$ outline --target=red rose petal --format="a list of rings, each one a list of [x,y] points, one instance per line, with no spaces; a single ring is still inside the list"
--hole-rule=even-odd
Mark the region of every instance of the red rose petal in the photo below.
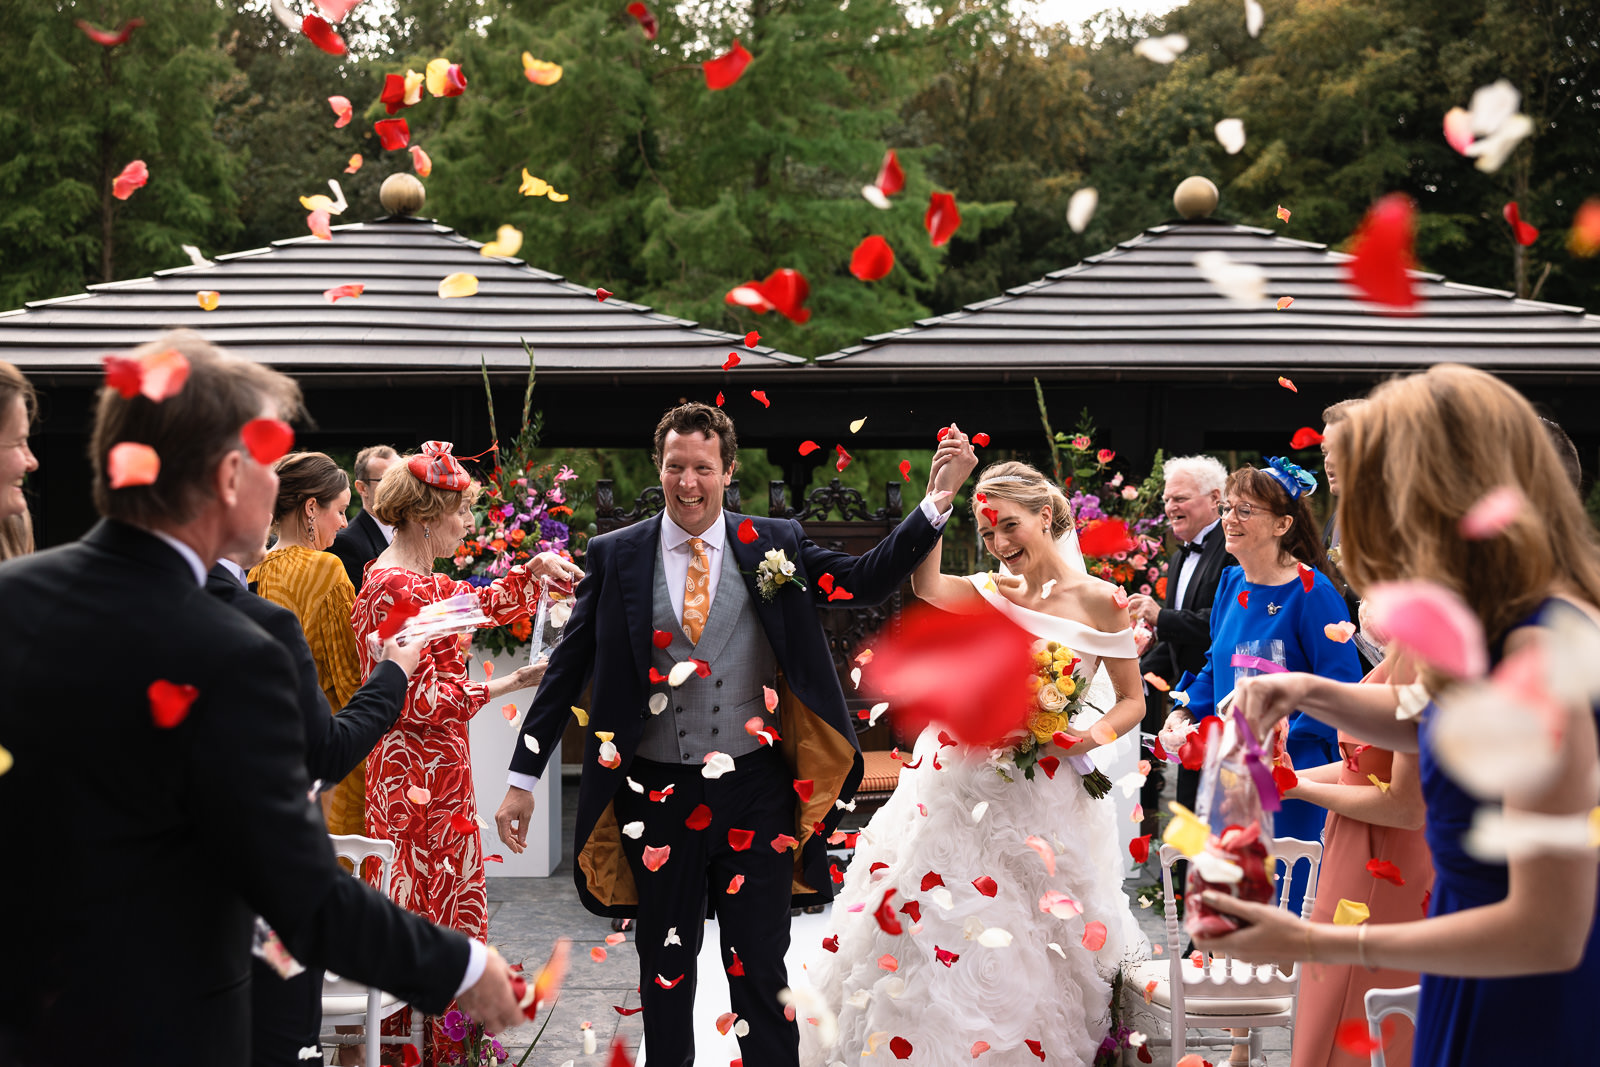
[[[668,676],[660,672],[654,667],[649,668],[649,681],[653,684],[661,684],[668,682]]]
[[[1341,1021],[1336,1028],[1335,1039],[1336,1046],[1352,1055],[1369,1058],[1373,1051],[1385,1047],[1392,1035],[1393,1019],[1386,1019],[1381,1029],[1382,1038],[1373,1039],[1366,1018],[1352,1018]]]
[[[330,55],[343,55],[347,53],[347,46],[337,32],[321,17],[307,14],[302,21],[301,28],[303,33],[319,49]]]
[[[779,834],[769,843],[775,852],[782,852],[797,847],[798,843],[797,839],[787,834]]]
[[[1042,1048],[1041,1042],[1031,1039],[1025,1039],[1025,1044],[1039,1060],[1044,1061],[1046,1056]]]
[[[962,743],[987,746],[1024,725],[1032,699],[1026,683],[1034,668],[1029,648],[1033,637],[997,611],[973,616],[956,615],[915,604],[902,613],[899,627],[876,643],[871,686],[891,703],[898,735],[916,737],[929,722],[936,722]]]
[[[798,449],[799,455],[804,456],[808,455],[820,449],[820,445],[813,441],[807,440],[802,442]]]
[[[730,50],[722,55],[701,64],[708,89],[714,91],[726,89],[738,81],[753,58],[750,52],[743,47],[739,40],[735,39]]]
[[[378,135],[383,148],[387,150],[399,150],[404,148],[409,144],[410,136],[409,126],[405,118],[380,120],[374,123],[374,130]]]
[[[1247,589],[1239,593],[1237,600],[1241,608],[1248,608],[1249,592]]]
[[[998,523],[998,510],[991,507],[985,506],[979,510],[984,519],[992,526]]]
[[[106,48],[116,47],[128,42],[134,29],[145,25],[143,18],[131,18],[122,23],[117,31],[102,30],[83,19],[76,20],[75,25],[93,41]]]
[[[750,848],[754,839],[754,831],[746,829],[730,828],[727,836],[730,847],[736,851],[744,851]]]
[[[751,519],[745,518],[740,524],[737,530],[738,537],[741,542],[747,544],[753,543],[759,539],[759,535],[756,530]]]
[[[899,464],[899,469],[905,482],[910,482],[910,473],[911,465],[909,460],[902,460]]]
[[[1083,947],[1091,951],[1098,951],[1105,943],[1107,936],[1107,929],[1104,923],[1097,921],[1093,921],[1086,924],[1082,940]]]
[[[940,247],[946,244],[959,227],[961,220],[954,196],[948,193],[934,192],[930,196],[930,202],[925,217],[924,224],[934,247]]]
[[[907,901],[899,910],[910,917],[913,923],[921,922],[920,911],[920,903],[916,901]]]
[[[935,950],[936,960],[947,967],[951,967],[953,963],[958,961],[960,957],[958,954],[942,948],[936,945]]]
[[[649,801],[657,803],[663,802],[675,792],[675,786],[669,784],[664,790],[652,790],[648,792]]]
[[[659,29],[657,21],[647,6],[643,3],[636,0],[627,5],[626,12],[637,19],[647,40],[655,40]]]
[[[1522,221],[1517,202],[1512,201],[1507,203],[1503,209],[1503,216],[1512,228],[1514,239],[1518,245],[1526,246],[1533,244],[1538,238],[1540,230]]]
[[[737,894],[741,889],[746,879],[743,874],[737,874],[732,877],[726,890],[727,894],[732,895]]]
[[[1324,440],[1323,435],[1311,427],[1302,427],[1291,437],[1290,448],[1297,450],[1304,449],[1320,443]]]
[[[814,792],[814,780],[806,779],[808,780],[793,780],[793,786],[798,796],[802,803],[810,801]]]
[[[658,630],[653,630],[652,635],[652,644],[659,649],[665,649],[669,647],[673,640],[673,636],[670,632]],[[652,683],[659,680],[655,678],[652,678]]]
[[[133,442],[119,442],[110,449],[107,458],[107,474],[109,486],[112,490],[153,484],[158,480],[160,469],[160,458],[156,451],[146,444]]]
[[[1130,840],[1129,845],[1130,855],[1135,862],[1140,864],[1147,863],[1152,835],[1146,834]]]
[[[715,397],[715,405],[720,408],[724,405],[724,395],[720,390]]]
[[[610,291],[603,288],[597,288],[595,292],[598,300],[603,303],[606,299],[614,294]]]
[[[914,1049],[911,1043],[902,1037],[896,1036],[890,1040],[889,1048],[896,1058],[903,1060],[910,1058]]]
[[[1097,519],[1089,522],[1079,533],[1079,548],[1085,556],[1102,558],[1133,550],[1136,546],[1125,521],[1120,519]]]
[[[710,677],[711,669],[709,662],[698,658],[690,657],[689,661],[695,665],[695,671],[698,676],[702,678]]]
[[[669,980],[658,974],[655,978],[655,984],[664,989],[670,990],[679,984],[685,976],[681,974],[676,978]]]
[[[754,348],[759,344],[760,338],[759,332],[755,331],[750,331],[745,334],[744,343],[747,348]]]
[[[147,184],[149,176],[148,168],[143,160],[134,160],[127,164],[113,181],[113,196],[120,200],[127,200],[135,190]]]
[[[187,717],[191,706],[199,694],[199,690],[192,685],[173,683],[162,678],[151,683],[147,690],[152,720],[158,728],[169,729],[178,725]]]
[[[294,431],[288,424],[278,419],[258,418],[246,423],[240,432],[241,440],[256,462],[265,465],[271,464],[288,452],[293,445]]]
[[[831,592],[834,587],[835,580],[832,574],[825,572],[817,578],[817,586],[825,592]]]
[[[803,324],[809,320],[811,312],[802,306],[809,295],[809,284],[801,273],[789,268],[779,268],[761,282],[750,281],[730,289],[724,301],[731,305],[747,307],[759,315],[775,309],[797,324]]]
[[[415,104],[406,102],[405,98],[407,94],[405,76],[400,74],[388,74],[385,78],[384,86],[380,94],[380,101],[385,104],[386,113],[391,116]]]
[[[894,150],[890,148],[886,153],[874,183],[885,196],[892,196],[904,189],[905,177]]]
[[[829,602],[840,600],[852,600],[854,595],[842,586],[836,586],[828,595],[826,599]]]
[[[730,976],[744,976],[746,973],[742,962],[739,958],[736,951],[730,949],[730,953],[733,958],[732,964],[726,968],[727,972]]]
[[[659,870],[670,857],[670,846],[653,847],[647,846],[643,853],[643,865],[652,872]]]
[[[770,402],[764,390],[753,390],[750,395],[766,408],[770,408]]]
[[[381,641],[386,641],[396,635],[407,620],[416,615],[420,609],[420,604],[409,602],[398,602],[387,606],[383,619],[379,622],[376,632]]]
[[[1376,878],[1388,881],[1398,886],[1405,886],[1405,880],[1397,866],[1390,861],[1379,859],[1372,859],[1366,865],[1366,869]]]
[[[990,443],[990,435],[985,432],[980,432],[973,435],[971,440],[974,445],[981,447],[987,447]]]
[[[1052,780],[1059,767],[1060,761],[1058,757],[1052,756],[1044,756],[1037,759],[1036,764],[1045,774],[1048,779]]]
[[[1292,768],[1280,765],[1274,765],[1271,772],[1273,781],[1281,796],[1287,794],[1289,790],[1298,785],[1298,777]]]
[[[1400,193],[1392,193],[1380,199],[1369,211],[1354,236],[1351,249],[1352,257],[1345,265],[1347,279],[1370,301],[1393,308],[1410,309],[1416,305],[1418,298],[1409,271],[1414,265],[1413,245],[1415,228],[1414,207],[1409,197]]]
[[[904,927],[894,912],[891,901],[896,891],[892,888],[886,889],[878,907],[874,913],[874,918],[882,931],[893,936],[898,936],[904,932]]]
[[[458,834],[466,835],[476,829],[477,824],[470,818],[459,812],[453,812],[449,817],[449,826]]]
[[[836,445],[837,458],[836,463],[836,469],[842,472],[850,463],[852,458],[848,452],[840,445]]]
[[[853,251],[849,268],[852,275],[862,282],[874,282],[883,278],[893,269],[895,261],[894,252],[882,236],[869,234]]]
[[[730,352],[726,360],[722,365],[721,369],[725,370],[730,370],[740,364],[741,359],[735,352]]]
[[[642,1012],[643,1007],[626,1008],[614,1005],[613,1008],[619,1015],[625,1017],[634,1015]],[[408,1049],[412,1046],[403,1046]]]
[[[364,293],[364,283],[355,283],[337,286],[323,291],[324,298],[331,303],[335,303],[342,298],[358,298]]]
[[[102,359],[105,370],[104,384],[118,393],[126,399],[130,399],[141,391],[143,371],[139,360],[107,354]]]
[[[927,892],[935,887],[946,885],[940,874],[930,871],[921,879],[920,888],[920,892]]]
[[[827,951],[834,953],[839,952],[839,939],[837,935],[832,935],[822,940],[822,947]]]
[[[998,888],[997,884],[993,878],[989,876],[981,876],[972,882],[973,886],[980,894],[991,898],[997,895]]]
[[[1301,581],[1304,590],[1309,593],[1313,590],[1315,583],[1315,577],[1316,571],[1305,563],[1297,563],[1297,571]]]

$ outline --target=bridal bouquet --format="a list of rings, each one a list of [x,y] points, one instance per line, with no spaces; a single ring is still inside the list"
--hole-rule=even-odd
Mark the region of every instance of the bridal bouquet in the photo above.
[[[1044,746],[1053,742],[1068,748],[1074,741],[1065,732],[1084,705],[1083,696],[1088,684],[1078,679],[1074,672],[1081,660],[1072,649],[1057,641],[1038,640],[1031,648],[1035,670],[1027,682],[1034,697],[1025,732],[1016,736],[1016,742],[1009,752],[1009,758],[1028,780],[1033,780],[1035,767],[1042,767],[1052,778],[1060,759],[1044,752]],[[1086,789],[1092,797],[1101,798],[1111,789],[1112,782],[1085,757],[1068,757],[1068,763],[1081,774]]]

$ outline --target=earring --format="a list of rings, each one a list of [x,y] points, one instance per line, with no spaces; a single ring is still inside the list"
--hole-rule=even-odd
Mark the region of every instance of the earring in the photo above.
[[[431,530],[428,526],[424,525],[424,532],[425,540],[431,540]]]

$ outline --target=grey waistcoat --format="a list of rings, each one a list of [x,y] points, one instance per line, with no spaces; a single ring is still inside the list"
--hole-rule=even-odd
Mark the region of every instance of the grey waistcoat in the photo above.
[[[776,731],[776,715],[766,712],[763,686],[774,686],[778,665],[732,552],[723,548],[721,569],[709,615],[698,646],[691,644],[673,608],[658,542],[652,608],[652,628],[675,635],[666,650],[651,645],[652,665],[665,676],[675,664],[693,657],[710,663],[710,677],[693,674],[675,689],[662,682],[650,690],[668,694],[668,707],[658,715],[649,716],[636,754],[640,757],[660,763],[699,767],[709,752],[721,752],[736,757],[758,750],[762,743],[745,729],[746,721],[757,715]]]

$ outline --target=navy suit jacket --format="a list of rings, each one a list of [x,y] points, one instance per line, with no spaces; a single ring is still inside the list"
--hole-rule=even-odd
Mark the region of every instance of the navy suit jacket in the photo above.
[[[297,617],[291,611],[244,588],[220,563],[208,575],[206,590],[252,620],[288,650],[293,660],[297,683],[297,699],[305,729],[307,775],[329,789],[360,765],[386,732],[395,725],[402,710],[408,681],[404,671],[393,663],[380,662],[343,709],[334,714],[321,687],[316,664]]]
[[[852,799],[863,775],[860,752],[826,636],[815,609],[828,598],[816,581],[825,572],[862,604],[878,604],[892,595],[941,536],[918,507],[872,550],[858,557],[826,549],[808,539],[799,521],[724,513],[726,545],[743,577],[780,669],[780,733],[793,776],[816,783],[811,801],[797,804],[795,897],[805,904],[827,900],[833,895],[824,842],[841,815],[834,801]],[[510,770],[542,776],[551,752],[592,679],[574,849],[574,879],[584,905],[598,915],[633,916],[638,894],[621,852],[612,800],[624,783],[649,714],[653,587],[662,526],[660,515],[590,541],[572,615],[527,715]],[[769,549],[783,550],[807,591],[786,585],[769,601],[758,596],[755,570]],[[611,731],[622,762],[615,770],[599,765],[597,731]],[[753,525],[757,540],[745,544],[736,531],[745,520]]]
[[[388,547],[388,542],[374,519],[366,510],[362,510],[345,528],[337,533],[333,543],[327,550],[341,560],[355,590],[359,593],[362,587],[365,567]]]
[[[80,1063],[84,1047],[108,1064],[179,1066],[250,1062],[251,933],[256,915],[264,916],[298,960],[392,991],[432,1014],[445,1010],[469,962],[468,939],[398,907],[338,867],[318,808],[308,801],[304,730],[290,654],[269,634],[201,588],[183,557],[146,531],[108,519],[75,543],[0,564],[0,739],[16,763],[0,780],[0,854],[9,860],[0,882],[0,1061],[35,1065]],[[185,718],[165,729],[154,723],[149,688],[159,680],[196,688]],[[73,836],[63,848],[44,840],[51,831]]]

